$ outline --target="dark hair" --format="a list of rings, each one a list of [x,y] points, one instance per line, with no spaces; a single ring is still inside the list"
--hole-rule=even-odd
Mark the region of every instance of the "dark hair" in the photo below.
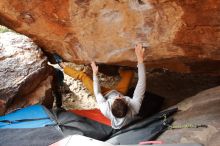
[[[128,109],[128,107],[124,100],[120,99],[115,99],[111,107],[112,114],[117,118],[122,118],[126,116]]]

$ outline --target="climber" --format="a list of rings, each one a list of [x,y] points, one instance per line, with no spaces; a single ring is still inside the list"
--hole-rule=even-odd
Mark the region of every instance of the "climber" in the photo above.
[[[128,90],[134,75],[134,72],[130,70],[120,69],[119,72],[121,79],[117,85],[115,89],[111,89],[103,87],[100,88],[100,87],[97,76],[98,71],[98,67],[96,66],[95,62],[92,62],[91,65],[93,72],[93,80],[82,71],[78,71],[74,69],[69,67],[63,63],[61,58],[59,56],[55,55],[57,61],[60,66],[64,69],[64,73],[76,79],[78,79],[82,81],[85,86],[91,93],[95,95],[98,104],[101,112],[105,116],[111,120],[111,124],[113,129],[119,129],[131,122],[134,117],[138,114],[144,95],[146,86],[145,67],[143,63],[144,57],[144,49],[141,44],[137,44],[135,48],[135,52],[137,57],[138,63],[138,82],[136,87],[132,98],[125,96]]]
[[[145,67],[143,63],[144,59],[144,49],[141,44],[137,44],[135,48],[135,52],[137,57],[138,63],[138,81],[132,98],[125,96],[129,86],[129,84],[132,78],[131,77],[133,76],[132,72],[125,71],[121,70],[120,73],[123,78],[122,79],[119,83],[116,89],[117,90],[111,90],[107,92],[105,91],[101,91],[97,76],[98,70],[98,68],[94,62],[91,63],[92,68],[93,72],[93,78],[94,94],[96,97],[97,102],[101,111],[105,116],[111,120],[111,124],[114,129],[119,129],[128,124],[131,122],[134,117],[138,114],[143,100],[146,87]]]

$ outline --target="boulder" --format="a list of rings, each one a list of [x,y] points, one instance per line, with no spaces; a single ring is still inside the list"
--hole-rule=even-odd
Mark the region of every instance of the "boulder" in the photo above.
[[[185,100],[178,104],[177,105],[180,111],[174,116],[174,121],[173,125],[184,125],[199,124],[203,124],[209,126],[206,128],[186,128],[180,129],[168,130],[161,135],[158,139],[163,141],[166,143],[200,143],[205,145],[206,146],[218,146],[220,143],[220,105],[220,86],[204,91],[203,91],[196,95]]]
[[[25,106],[43,102],[45,98],[51,98],[51,85],[53,78],[53,69],[49,67],[47,63],[48,61],[46,57],[45,57],[43,53],[37,45],[33,43],[33,41],[25,36],[21,35],[11,32],[4,33],[0,33],[0,79],[1,77],[0,84],[0,115],[14,110]]]
[[[136,66],[136,59],[133,49],[136,43],[141,42],[147,47],[145,57],[145,63],[148,68],[166,68],[172,71],[188,73],[220,74],[220,68],[219,66],[220,62],[220,4],[219,0],[202,0],[204,1],[195,0],[191,1],[187,0],[179,0],[175,1],[171,0],[109,0],[103,1],[81,0],[60,0],[34,1],[0,0],[0,24],[4,25],[33,39],[44,51],[52,53],[56,52],[66,60],[77,63],[87,63],[92,60],[102,64],[110,64],[132,66]]]

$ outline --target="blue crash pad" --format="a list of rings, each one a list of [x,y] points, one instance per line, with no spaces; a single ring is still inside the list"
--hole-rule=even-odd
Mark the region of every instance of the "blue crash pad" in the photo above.
[[[13,128],[35,128],[44,127],[47,125],[55,124],[56,123],[52,120],[50,118],[45,110],[46,109],[42,107],[44,106],[38,105],[32,105],[18,110],[3,116],[0,116],[0,129]],[[11,124],[10,122],[11,120]],[[17,120],[19,121],[16,121]]]

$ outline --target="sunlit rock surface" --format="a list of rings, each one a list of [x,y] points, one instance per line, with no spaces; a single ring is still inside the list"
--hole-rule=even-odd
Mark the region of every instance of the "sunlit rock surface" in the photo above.
[[[218,86],[218,87],[203,91],[196,95],[185,100],[178,104],[177,103],[177,107],[182,111],[179,112],[174,116],[175,120],[173,124],[174,125],[184,125],[199,124],[203,124],[209,126],[206,128],[185,128],[181,129],[169,130],[162,134],[158,139],[162,140],[166,143],[200,143],[205,145],[206,146],[218,146],[220,143],[220,90],[220,86]]]
[[[12,32],[5,33],[0,33],[0,93],[0,115],[25,106],[38,103],[42,103],[44,101],[45,97],[50,96],[48,92],[51,92],[51,83],[53,78],[52,73],[52,69],[48,67],[46,58],[40,48],[33,43],[30,39],[22,35],[16,34]]]
[[[160,68],[166,68],[172,71],[192,73],[220,74],[220,21],[220,0],[208,0],[198,1],[180,0],[176,1],[170,0],[105,0],[101,1],[89,0],[46,0],[48,1],[40,0],[36,1],[0,0],[0,24],[4,25],[31,38],[41,47],[46,51],[51,53],[56,52],[68,61],[75,62],[87,63],[92,60],[94,60],[99,63],[131,66],[135,66],[136,62],[136,58],[132,49],[137,42],[141,42],[148,47],[145,56],[145,63],[147,67]]]

